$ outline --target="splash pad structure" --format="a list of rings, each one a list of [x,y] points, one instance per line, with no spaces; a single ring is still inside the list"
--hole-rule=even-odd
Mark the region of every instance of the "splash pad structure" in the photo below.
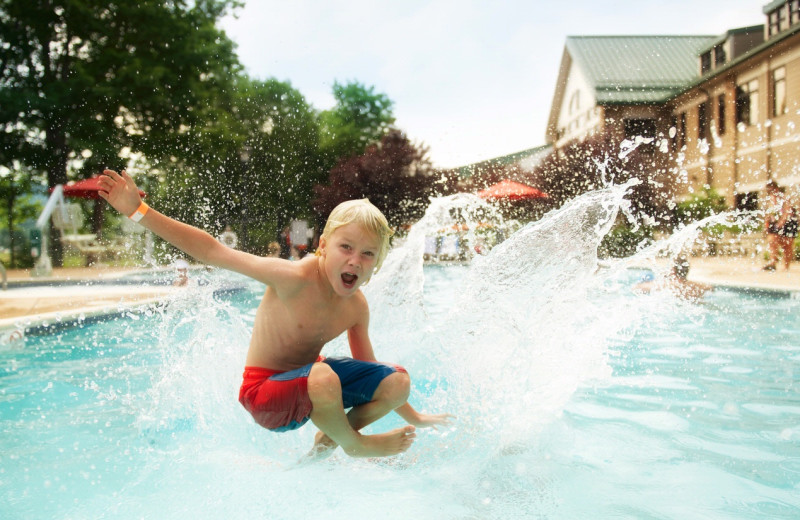
[[[412,401],[425,411],[454,413],[458,417],[453,427],[422,431],[409,453],[380,461],[350,459],[339,452],[324,462],[301,466],[296,463],[312,444],[314,429],[309,425],[294,434],[272,434],[257,427],[236,400],[246,346],[263,285],[250,281],[247,292],[222,299],[213,296],[214,286],[234,276],[219,273],[163,308],[27,339],[0,349],[3,382],[0,393],[0,511],[8,518],[248,518],[254,516],[344,518],[380,516],[387,518],[557,518],[658,517],[793,518],[800,509],[797,490],[800,485],[800,401],[794,385],[800,364],[800,321],[794,299],[770,299],[717,290],[697,305],[663,294],[638,296],[630,289],[641,274],[628,269],[629,260],[599,264],[596,249],[625,205],[626,185],[584,195],[516,233],[470,265],[424,266],[424,239],[457,211],[468,225],[491,218],[491,208],[474,197],[461,195],[436,200],[364,290],[371,305],[371,337],[379,358],[404,364],[413,377]],[[688,229],[637,254],[638,264],[655,256],[658,250],[678,249],[697,229]],[[348,353],[342,337],[324,348],[327,355]],[[391,415],[372,427],[377,432],[401,424]]]

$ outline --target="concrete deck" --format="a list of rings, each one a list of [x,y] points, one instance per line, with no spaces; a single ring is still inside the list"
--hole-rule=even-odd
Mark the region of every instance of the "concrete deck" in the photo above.
[[[126,285],[113,285],[115,278],[143,270],[139,268],[116,268],[94,267],[90,268],[55,268],[51,277],[32,277],[28,270],[9,270],[7,274],[10,287],[6,290],[0,290],[0,330],[19,328],[21,323],[27,325],[60,318],[67,319],[81,315],[90,316],[118,311],[122,309],[153,303],[165,298],[179,289],[168,286]]]

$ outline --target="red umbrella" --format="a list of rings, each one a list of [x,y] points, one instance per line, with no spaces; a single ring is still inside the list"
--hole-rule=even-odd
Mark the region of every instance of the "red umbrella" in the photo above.
[[[99,175],[95,177],[72,182],[70,182],[63,186],[63,195],[66,197],[71,197],[89,199],[100,199],[98,192],[101,189],[99,183],[100,176]],[[138,190],[141,197],[145,197],[146,195],[142,190]]]
[[[526,185],[507,179],[478,192],[477,195],[482,198],[495,200],[504,199],[516,201],[517,200],[529,200],[549,197],[547,194],[533,187]]]

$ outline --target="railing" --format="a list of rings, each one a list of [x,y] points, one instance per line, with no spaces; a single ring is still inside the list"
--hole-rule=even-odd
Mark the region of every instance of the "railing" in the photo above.
[[[693,244],[691,252],[693,256],[730,256],[753,257],[757,256],[765,250],[765,239],[762,233],[737,234],[726,232],[721,235],[701,234]]]
[[[65,220],[67,219],[66,212],[66,208],[63,195],[63,186],[59,184],[55,186],[43,210],[36,223],[36,227],[41,231],[41,251],[34,267],[33,274],[39,276],[45,276],[52,273],[52,263],[49,256],[48,243],[49,220],[57,208],[60,209]]]

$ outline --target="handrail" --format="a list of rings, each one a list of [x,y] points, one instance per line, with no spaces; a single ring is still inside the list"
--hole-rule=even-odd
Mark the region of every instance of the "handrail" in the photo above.
[[[42,212],[36,222],[36,226],[41,232],[41,249],[39,257],[34,267],[33,274],[39,276],[48,275],[52,273],[52,263],[49,256],[47,239],[48,237],[48,222],[58,206],[66,218],[66,207],[63,194],[63,185],[60,184],[55,186]]]

